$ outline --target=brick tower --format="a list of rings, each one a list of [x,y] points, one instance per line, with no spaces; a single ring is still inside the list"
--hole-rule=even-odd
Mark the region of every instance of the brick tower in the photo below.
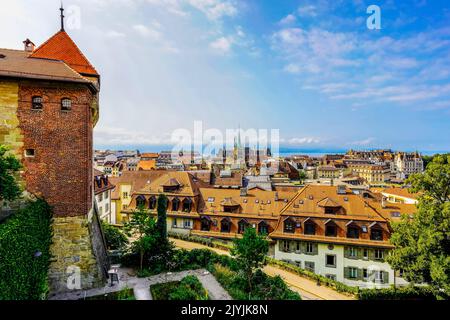
[[[36,49],[30,40],[24,41],[25,47],[23,51],[17,50],[0,49],[0,144],[6,144],[21,160],[23,165],[22,182],[27,192],[43,197],[54,208],[54,241],[51,249],[53,256],[49,273],[51,292],[65,292],[77,285],[75,279],[72,285],[67,285],[68,279],[74,279],[72,272],[81,271],[81,288],[88,288],[100,284],[104,279],[107,266],[106,252],[93,201],[93,129],[98,119],[100,80],[99,74],[64,30],[64,15],[61,7],[61,30]]]

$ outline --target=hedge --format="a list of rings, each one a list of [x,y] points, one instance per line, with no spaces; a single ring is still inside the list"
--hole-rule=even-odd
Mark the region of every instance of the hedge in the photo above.
[[[358,295],[359,300],[436,300],[434,293],[430,287],[407,286],[407,287],[375,289],[361,289]]]
[[[207,238],[198,236],[194,236],[183,234],[173,232],[169,232],[168,235],[169,237],[182,240],[185,241],[197,243],[210,247],[216,248],[221,250],[228,251],[232,249],[232,245],[226,244],[210,238]]]
[[[40,300],[45,299],[48,292],[48,270],[50,262],[50,247],[52,240],[52,232],[51,228],[52,220],[52,214],[50,206],[43,200],[28,203],[26,207],[16,212],[0,225],[0,300]]]

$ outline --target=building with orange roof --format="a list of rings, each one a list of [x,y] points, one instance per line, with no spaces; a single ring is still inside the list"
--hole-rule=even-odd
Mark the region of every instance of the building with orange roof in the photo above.
[[[287,261],[309,270],[352,286],[364,287],[374,283],[380,287],[389,287],[395,280],[397,284],[405,284],[405,281],[397,277],[389,265],[384,260],[389,250],[393,248],[389,241],[391,230],[387,213],[389,209],[378,204],[369,194],[356,195],[344,186],[326,186],[308,185],[298,192],[289,203],[281,212],[277,227],[269,236],[276,241],[275,250],[275,259]],[[401,207],[394,210],[402,210]]]
[[[157,168],[157,166],[156,159],[144,160],[141,159],[138,163],[137,165],[137,169],[135,170],[141,171],[156,170]]]
[[[167,224],[169,232],[185,233],[190,233],[194,225],[194,220],[199,219],[200,193],[199,187],[208,186],[187,172],[171,171],[161,171],[162,174],[136,189],[130,194],[131,198],[128,207],[122,209],[122,215],[128,215],[127,220],[138,208],[142,206],[148,210],[150,214],[157,215],[157,201],[160,194],[164,194],[168,197]]]
[[[418,199],[420,195],[420,194],[415,193],[411,193],[408,189],[409,188],[397,188],[393,187],[395,188],[387,188],[381,191],[381,193],[385,198],[386,196],[388,202],[394,203],[413,204],[418,204]]]
[[[259,234],[269,234],[274,231],[277,225],[281,211],[294,196],[296,192],[284,192],[268,191],[257,188],[248,190],[244,188],[240,190],[230,189],[200,188],[201,202],[199,213],[201,217],[199,221],[196,221],[192,233],[195,235],[225,239],[232,239],[243,234],[246,228],[251,227],[255,228]]]

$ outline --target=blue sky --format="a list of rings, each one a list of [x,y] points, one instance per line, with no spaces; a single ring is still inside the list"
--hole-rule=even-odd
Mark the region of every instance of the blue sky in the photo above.
[[[121,146],[169,143],[171,132],[178,128],[193,129],[194,121],[202,120],[205,128],[233,128],[280,129],[281,144],[288,147],[311,148],[362,148],[389,147],[397,149],[450,150],[450,5],[449,1],[411,0],[407,1],[341,0],[327,1],[195,0],[65,0],[68,32],[102,75],[101,118],[95,133],[97,146]],[[22,40],[28,37],[38,45],[58,30],[59,0],[19,0],[0,4],[0,27],[10,31],[0,37],[0,47],[20,48]],[[381,8],[381,30],[369,30],[366,25],[368,6],[373,4]]]

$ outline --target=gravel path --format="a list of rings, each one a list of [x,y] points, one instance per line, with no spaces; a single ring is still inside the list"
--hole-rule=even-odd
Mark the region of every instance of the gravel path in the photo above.
[[[165,273],[146,278],[139,278],[134,275],[131,269],[120,268],[119,271],[119,276],[120,282],[113,285],[115,286],[106,285],[105,287],[88,290],[80,290],[68,293],[59,294],[55,296],[49,297],[49,300],[77,300],[106,294],[121,291],[128,288],[133,288],[136,300],[153,300],[150,291],[150,286],[156,284],[182,280],[185,277],[189,275],[193,275],[197,277],[207,291],[211,300],[233,300],[226,291],[208,271],[204,269],[186,271],[175,273]]]

